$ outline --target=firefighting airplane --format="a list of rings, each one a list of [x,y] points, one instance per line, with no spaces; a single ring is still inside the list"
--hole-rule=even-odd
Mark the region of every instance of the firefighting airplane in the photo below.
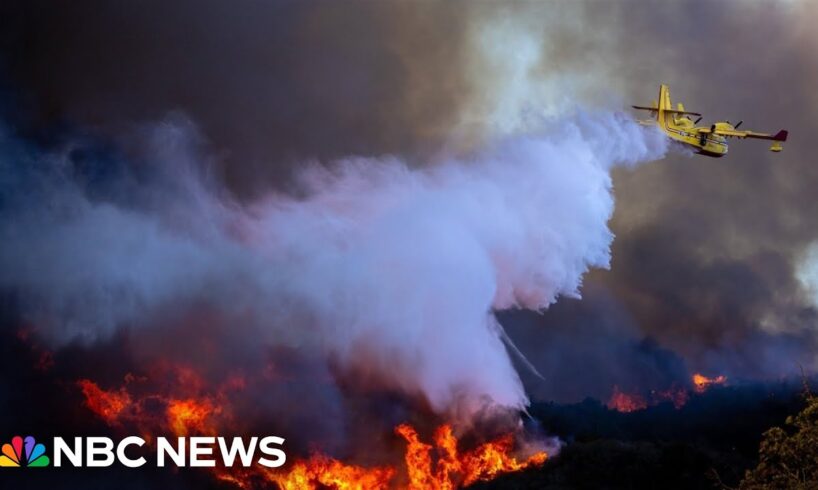
[[[640,120],[640,124],[651,125],[657,125],[670,138],[694,149],[697,153],[712,157],[721,157],[728,153],[727,138],[731,137],[764,139],[773,141],[769,150],[775,152],[779,152],[783,149],[782,142],[787,141],[788,131],[782,129],[774,135],[750,131],[743,131],[737,130],[743,121],[733,126],[729,121],[716,122],[709,127],[696,125],[702,118],[700,113],[685,111],[683,104],[678,102],[677,109],[673,109],[670,98],[668,85],[661,84],[659,94],[659,104],[654,100],[651,106],[631,106],[636,109],[649,111],[654,119],[648,120]],[[691,116],[698,116],[695,122]]]

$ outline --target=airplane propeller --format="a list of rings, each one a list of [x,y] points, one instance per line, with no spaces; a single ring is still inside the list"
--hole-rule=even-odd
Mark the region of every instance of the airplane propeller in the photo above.
[[[738,123],[734,126],[734,129],[738,129],[741,125],[743,123],[743,119],[742,121],[738,121],[740,122]]]
[[[702,118],[702,116],[701,116],[697,118],[695,122],[694,120],[694,125],[699,123],[699,122]]]

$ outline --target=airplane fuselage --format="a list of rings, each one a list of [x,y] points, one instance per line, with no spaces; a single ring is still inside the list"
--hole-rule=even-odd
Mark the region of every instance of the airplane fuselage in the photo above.
[[[699,154],[712,157],[722,157],[728,153],[728,144],[726,138],[719,135],[703,133],[698,130],[708,128],[704,127],[696,127],[691,120],[686,117],[677,117],[672,114],[663,114],[665,121],[657,121],[659,126],[668,137],[689,147]]]

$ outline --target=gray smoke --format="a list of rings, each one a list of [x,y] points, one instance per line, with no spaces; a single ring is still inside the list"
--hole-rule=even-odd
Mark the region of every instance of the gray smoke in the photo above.
[[[0,261],[0,287],[16,292],[23,314],[56,343],[103,338],[124,325],[146,328],[170,314],[204,303],[220,312],[237,336],[260,336],[262,345],[295,347],[321,353],[349,373],[366,373],[370,382],[413,396],[421,394],[438,413],[473,413],[487,404],[520,408],[528,401],[503,343],[493,310],[517,307],[541,311],[562,295],[578,296],[583,275],[592,267],[609,267],[612,236],[607,224],[613,210],[610,170],[616,164],[632,164],[661,157],[665,149],[662,135],[609,112],[544,121],[542,130],[505,138],[465,158],[447,158],[414,170],[399,158],[346,158],[326,166],[309,165],[298,175],[298,195],[272,194],[241,206],[207,176],[207,160],[192,126],[183,120],[170,120],[147,131],[141,176],[132,172],[93,182],[70,144],[62,151],[47,154],[25,151],[7,137],[2,148],[6,200],[0,232],[4,245]]]

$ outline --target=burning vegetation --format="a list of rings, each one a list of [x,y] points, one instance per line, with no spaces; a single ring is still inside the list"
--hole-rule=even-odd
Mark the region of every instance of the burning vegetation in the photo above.
[[[273,482],[282,490],[310,490],[324,488],[359,490],[404,488],[410,490],[450,490],[493,479],[500,475],[543,464],[549,456],[545,451],[520,448],[513,434],[507,434],[464,450],[451,425],[441,424],[434,432],[431,444],[424,442],[414,426],[403,423],[394,429],[396,444],[405,443],[403,462],[370,467],[346,463],[317,451],[307,458],[296,458],[281,469],[254,466],[238,468],[213,468],[214,477],[244,489],[266,487]],[[82,379],[77,383],[85,399],[85,406],[112,428],[125,426],[134,427],[149,441],[151,434],[170,433],[177,436],[200,435],[214,435],[230,431],[235,421],[228,393],[245,384],[234,379],[208,393],[203,387],[203,380],[189,369],[173,368],[165,377],[185,382],[177,387],[182,396],[170,396],[147,387],[129,377],[125,385],[115,389],[105,390],[89,379]]]
[[[89,487],[102,481],[127,489],[164,488],[175,481],[179,488],[302,489],[434,488],[451,489],[466,486],[473,490],[496,488],[656,488],[710,488],[714,469],[726,486],[738,487],[746,470],[757,467],[761,434],[771,426],[782,425],[786,433],[770,432],[762,449],[763,464],[747,482],[777,477],[779,469],[768,465],[778,450],[789,451],[792,426],[784,426],[786,417],[803,408],[802,382],[788,383],[725,383],[698,394],[690,382],[687,402],[676,410],[672,403],[656,403],[649,389],[641,394],[648,407],[623,414],[592,398],[572,404],[534,400],[528,412],[544,432],[566,441],[557,458],[526,446],[515,433],[475,431],[461,434],[455,429],[410,413],[411,425],[390,426],[389,421],[377,427],[379,438],[371,440],[354,433],[355,447],[364,452],[348,452],[348,446],[319,445],[292,449],[293,437],[288,437],[288,460],[284,467],[271,469],[258,465],[141,472],[116,467],[72,474],[72,484]],[[37,368],[38,352],[25,342],[12,340],[2,344],[8,353],[4,366],[23,366],[22,376],[6,378],[7,394],[25,393],[25,397],[44,401],[31,407],[26,416],[45,421],[45,434],[102,433],[113,438],[126,434],[140,435],[147,443],[143,455],[154,453],[160,435],[173,442],[175,433],[196,436],[249,434],[247,403],[256,404],[255,395],[287,380],[290,374],[280,367],[272,377],[263,369],[210,372],[191,368],[180,360],[144,363],[137,376],[127,375],[129,361],[112,377],[94,377],[97,360],[90,350],[61,353],[52,369],[44,372]],[[44,472],[42,477],[52,481],[52,488],[64,484],[65,472]],[[266,408],[258,421],[268,428],[272,420]],[[70,401],[81,410],[52,410]],[[81,370],[65,368],[89,361]],[[803,432],[791,441],[794,445],[803,439]],[[273,384],[258,385],[262,378]],[[747,485],[741,488],[765,488]]]
[[[409,481],[408,489],[415,490],[431,489],[445,490],[467,486],[480,480],[489,480],[501,474],[521,470],[530,466],[544,463],[548,456],[545,452],[539,451],[525,459],[519,460],[512,456],[514,449],[514,438],[510,435],[506,435],[496,440],[482,444],[469,451],[460,453],[458,449],[458,441],[449,425],[443,425],[437,428],[434,435],[434,447],[422,442],[414,428],[406,423],[396,428],[396,432],[404,438],[408,444],[405,460]],[[437,463],[433,463],[432,451],[437,454]]]
[[[725,385],[727,381],[727,376],[721,375],[711,378],[698,373],[693,375],[692,380],[696,393],[702,393],[706,391],[709,387],[716,385]]]
[[[682,408],[690,399],[691,391],[697,394],[702,394],[713,386],[724,386],[727,382],[726,376],[720,375],[713,378],[709,378],[696,372],[691,379],[692,389],[677,386],[673,386],[665,390],[651,390],[647,396],[637,393],[627,393],[622,391],[617,384],[613,386],[612,394],[607,403],[607,407],[618,412],[628,413],[645,409],[663,402],[671,402],[676,409]]]
[[[629,394],[622,392],[618,386],[614,385],[611,397],[607,404],[609,408],[620,412],[627,413],[647,408],[647,402],[641,395],[635,394]]]

